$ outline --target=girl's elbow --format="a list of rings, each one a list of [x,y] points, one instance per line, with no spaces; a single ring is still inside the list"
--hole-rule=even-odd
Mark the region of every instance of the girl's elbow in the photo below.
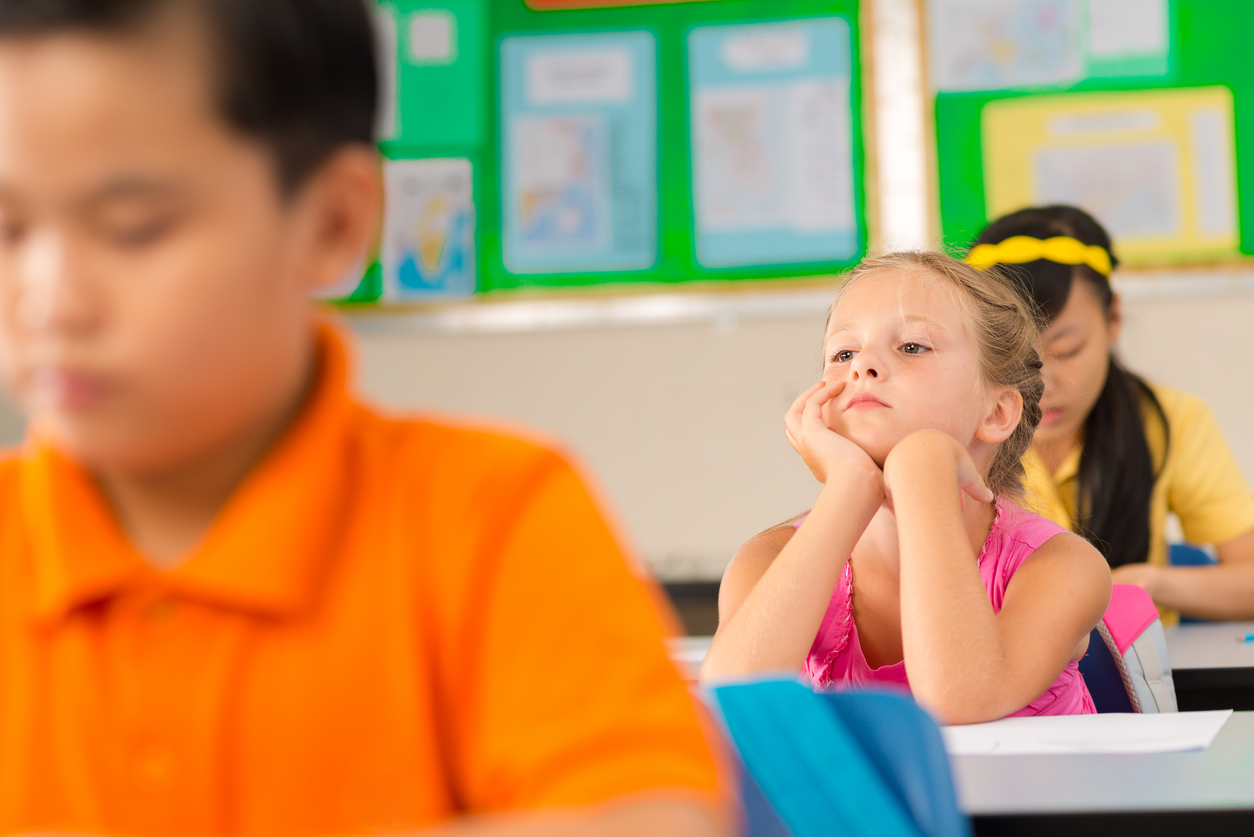
[[[965,701],[940,697],[934,699],[916,692],[915,697],[917,703],[934,718],[939,725],[959,725],[983,722],[996,719],[1001,716],[990,715],[985,708]]]
[[[970,684],[966,687],[949,684],[931,690],[925,686],[912,688],[916,701],[934,717],[938,723],[946,725],[959,725],[989,722],[1004,717],[1020,707],[1008,705],[1007,696],[995,687]]]

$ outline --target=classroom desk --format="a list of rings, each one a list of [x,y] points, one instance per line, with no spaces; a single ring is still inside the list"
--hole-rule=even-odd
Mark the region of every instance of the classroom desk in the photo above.
[[[1231,708],[1242,711],[1254,710],[1254,643],[1236,642],[1236,636],[1254,632],[1254,622],[1224,622],[1220,623],[1187,623],[1165,630],[1168,651],[1179,707],[1182,711]]]
[[[1156,835],[1254,835],[1254,713],[1235,713],[1206,751],[1139,755],[974,756],[956,756],[951,761],[961,807],[973,816],[975,835],[1039,835],[1050,834],[1152,837]]]
[[[696,682],[698,678],[698,673],[713,638],[709,636],[686,636],[672,638],[667,640],[668,655],[684,677],[687,682]]]
[[[1077,835],[1149,837],[1184,834],[1254,835],[1254,712],[1236,712],[1205,752],[1129,755],[1022,756],[958,756],[950,759],[962,809],[972,816],[976,835]],[[1254,669],[1254,644],[1236,644],[1234,638],[1247,623],[1228,623],[1221,625],[1188,625],[1167,631],[1175,677],[1181,671],[1243,670],[1246,652]],[[710,637],[685,637],[669,640],[670,655],[692,681],[709,647]],[[1244,651],[1233,652],[1219,640],[1223,637]],[[1176,670],[1177,654],[1187,667]]]

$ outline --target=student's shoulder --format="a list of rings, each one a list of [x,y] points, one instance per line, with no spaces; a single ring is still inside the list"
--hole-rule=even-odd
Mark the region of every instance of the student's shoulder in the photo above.
[[[0,448],[0,504],[8,505],[16,496],[21,468],[21,454],[19,448]]]
[[[22,458],[20,448],[0,448],[0,528],[7,528],[10,522],[18,521],[21,517],[21,508]],[[18,528],[23,528],[19,523]]]
[[[733,601],[739,602],[756,584],[794,535],[800,522],[805,516],[800,516],[762,531],[745,542],[735,554],[725,571],[720,589],[720,601],[725,605]]]
[[[569,458],[556,442],[537,433],[484,420],[425,413],[401,414],[362,407],[354,427],[353,442],[366,468],[374,473],[387,473],[402,481],[432,483],[446,487],[457,484],[474,485],[489,479],[499,485],[534,479],[551,471],[571,468]]]
[[[1208,417],[1212,415],[1211,409],[1205,400],[1198,396],[1188,392],[1156,383],[1146,383],[1161,407],[1169,425],[1173,428],[1194,421],[1199,417]]]

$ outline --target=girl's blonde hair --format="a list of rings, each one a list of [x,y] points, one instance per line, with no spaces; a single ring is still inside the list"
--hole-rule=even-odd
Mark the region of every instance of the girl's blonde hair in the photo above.
[[[907,270],[921,272],[943,281],[959,291],[956,296],[963,311],[985,384],[994,387],[1009,387],[1018,391],[1022,399],[1022,411],[1018,425],[1009,437],[998,446],[985,477],[986,484],[994,493],[1015,496],[1021,495],[1024,475],[1021,459],[1031,443],[1042,414],[1040,404],[1044,389],[1039,332],[1042,322],[1036,310],[1017,289],[1012,280],[996,269],[978,270],[942,253],[926,251],[903,251],[864,260],[849,274],[836,295],[830,311],[835,311],[843,295],[862,278],[882,270]]]

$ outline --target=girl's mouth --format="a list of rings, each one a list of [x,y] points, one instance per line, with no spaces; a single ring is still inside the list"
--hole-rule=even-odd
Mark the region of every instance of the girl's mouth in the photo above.
[[[879,399],[869,393],[860,393],[853,396],[847,404],[844,410],[867,410],[887,407],[887,405]]]
[[[1043,409],[1039,427],[1047,427],[1055,424],[1060,421],[1064,414],[1064,410],[1061,408],[1053,408]]]

